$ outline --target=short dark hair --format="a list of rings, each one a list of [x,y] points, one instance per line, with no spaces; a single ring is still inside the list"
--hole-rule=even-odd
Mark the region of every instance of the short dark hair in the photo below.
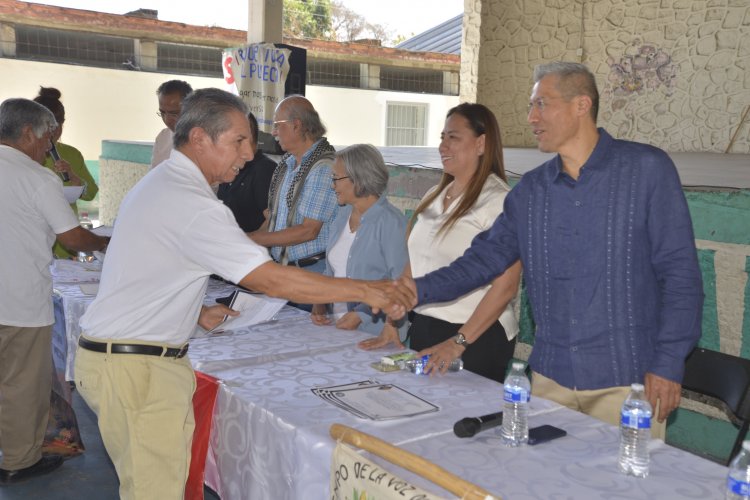
[[[236,110],[247,116],[248,110],[247,105],[237,96],[225,91],[215,88],[206,88],[197,90],[189,94],[182,103],[182,112],[176,124],[173,139],[173,145],[175,149],[189,142],[189,133],[194,127],[199,127],[206,131],[214,143],[220,135],[231,127],[227,115],[229,111]]]
[[[157,95],[167,95],[176,93],[180,93],[182,100],[193,91],[193,90],[190,84],[184,81],[180,80],[171,80],[163,83],[158,87],[157,91]]]
[[[587,95],[593,103],[590,112],[595,124],[597,120],[599,105],[599,95],[594,74],[584,65],[579,63],[560,61],[557,61],[539,65],[535,67],[533,77],[534,84],[546,76],[551,75],[558,76],[558,81],[556,87],[561,93],[565,100],[569,100],[579,95]]]
[[[30,125],[36,137],[41,138],[46,131],[53,129],[57,126],[53,113],[48,109],[40,104],[28,99],[18,98],[8,98],[0,104],[0,140],[15,143],[21,138],[23,128]]]
[[[248,112],[247,116],[249,121],[250,128],[252,135],[252,142],[257,144],[258,140],[258,136],[259,128],[258,122],[256,118],[252,112]]]

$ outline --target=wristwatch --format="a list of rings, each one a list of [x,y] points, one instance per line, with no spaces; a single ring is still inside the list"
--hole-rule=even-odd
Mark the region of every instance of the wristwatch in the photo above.
[[[468,343],[464,335],[464,334],[459,332],[453,339],[453,340],[456,344],[465,347],[463,348],[467,348],[469,344]]]

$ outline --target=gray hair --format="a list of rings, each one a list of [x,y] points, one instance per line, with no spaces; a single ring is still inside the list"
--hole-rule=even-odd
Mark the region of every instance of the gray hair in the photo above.
[[[52,112],[42,105],[31,100],[20,98],[8,98],[0,104],[0,140],[15,143],[21,138],[23,128],[30,125],[35,136],[40,139],[47,132],[55,129],[58,125]]]
[[[354,193],[357,198],[370,195],[381,196],[387,188],[389,173],[381,153],[371,144],[355,144],[335,153],[335,157],[341,160],[346,174],[354,184]]]
[[[214,143],[220,135],[230,128],[230,121],[227,115],[230,111],[235,110],[247,116],[248,109],[245,103],[237,96],[223,90],[212,88],[198,89],[190,94],[183,101],[181,114],[176,124],[173,140],[173,145],[175,149],[189,142],[189,133],[194,127],[199,127],[206,131]]]
[[[546,76],[550,75],[554,75],[559,77],[557,88],[567,101],[579,95],[585,95],[591,98],[592,104],[590,112],[595,124],[597,120],[599,105],[599,95],[594,74],[584,65],[579,63],[560,61],[556,61],[550,63],[542,64],[535,67],[532,80],[536,83]]]
[[[303,96],[297,94],[288,96],[285,100],[291,98],[286,104],[287,108],[287,118],[291,120],[300,120],[302,131],[304,135],[309,136],[312,140],[316,141],[323,137],[327,131],[321,120],[319,115],[310,102]],[[305,105],[300,105],[300,99],[307,101]]]

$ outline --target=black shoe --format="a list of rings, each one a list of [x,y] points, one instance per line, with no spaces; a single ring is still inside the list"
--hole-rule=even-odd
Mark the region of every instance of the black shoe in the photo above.
[[[38,462],[28,467],[16,470],[10,470],[0,469],[0,485],[7,485],[21,482],[30,478],[48,473],[62,465],[63,459],[62,455],[51,454],[42,457]]]

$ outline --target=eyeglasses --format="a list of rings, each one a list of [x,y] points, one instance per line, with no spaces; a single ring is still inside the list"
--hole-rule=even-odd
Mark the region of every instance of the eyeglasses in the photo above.
[[[559,96],[554,96],[552,97],[542,98],[538,98],[529,102],[527,110],[527,113],[531,113],[532,110],[535,109],[540,112],[540,113],[544,111],[548,104],[547,100],[559,99],[563,97]]]
[[[294,120],[288,119],[285,120],[282,120],[274,121],[272,126],[274,130],[278,129],[280,124],[290,122]]]
[[[332,177],[331,179],[334,184],[338,181],[345,179],[349,179],[351,177],[347,176],[343,176],[341,177]]]
[[[157,116],[158,116],[163,119],[168,118],[166,117],[178,118],[181,112],[182,111],[164,111],[160,110],[156,112]]]

